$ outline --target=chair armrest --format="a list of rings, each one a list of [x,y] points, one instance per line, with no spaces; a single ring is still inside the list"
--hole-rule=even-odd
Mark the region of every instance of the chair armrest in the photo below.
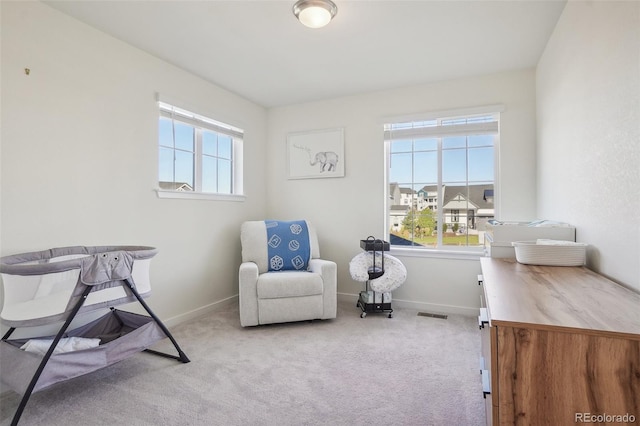
[[[259,324],[258,315],[257,281],[259,276],[257,263],[252,262],[244,262],[240,264],[239,273],[239,309],[241,325],[244,327],[257,325]]]
[[[312,272],[321,274],[324,280],[326,274],[327,277],[337,274],[337,265],[335,262],[321,259],[314,258],[309,260],[308,270]]]
[[[311,259],[309,262],[309,269],[311,272],[318,273],[322,276],[323,284],[323,315],[322,319],[336,318],[337,314],[337,265],[335,262],[321,259]]]

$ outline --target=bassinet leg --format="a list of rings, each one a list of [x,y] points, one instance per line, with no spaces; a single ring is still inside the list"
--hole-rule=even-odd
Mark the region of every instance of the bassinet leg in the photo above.
[[[15,330],[15,327],[12,327],[8,329],[8,330],[2,338],[3,341],[7,340],[10,336]]]
[[[29,384],[12,419],[11,426],[16,426],[37,383],[45,367],[52,355],[57,345],[81,307],[84,303],[91,290],[91,286],[87,286],[83,292],[81,297],[76,304],[67,318],[65,322],[56,335],[52,343],[43,358]]]
[[[146,350],[149,352],[159,355],[171,358],[176,359],[184,363],[189,363],[190,361],[186,354],[182,351],[177,342],[171,334],[167,328],[162,322],[152,311],[137,291],[132,283],[129,279],[125,279],[124,281],[129,289],[134,295],[147,312],[170,340],[180,356],[175,356],[167,354],[152,350]]]

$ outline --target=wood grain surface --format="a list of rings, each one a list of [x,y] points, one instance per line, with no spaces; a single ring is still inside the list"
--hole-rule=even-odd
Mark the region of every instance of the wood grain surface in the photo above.
[[[640,341],[600,336],[507,327],[498,327],[499,356],[498,382],[499,390],[499,425],[565,425],[576,424],[576,413],[583,413],[618,415],[631,414],[640,422]],[[602,422],[601,424],[614,424],[617,422]]]
[[[487,407],[487,425],[566,425],[593,422],[579,421],[578,416],[587,415],[631,416],[632,422],[619,422],[619,418],[611,417],[612,421],[595,422],[600,425],[640,424],[640,294],[617,284],[583,267],[557,267],[522,265],[511,259],[482,258],[483,286],[489,324],[482,331],[482,351],[491,375],[491,407]]]
[[[640,340],[640,294],[622,286],[584,267],[533,266],[520,264],[510,259],[481,258],[482,270],[485,282],[484,289],[491,323],[514,326],[523,325],[536,328],[553,330],[578,328],[584,332],[602,335],[617,335]]]

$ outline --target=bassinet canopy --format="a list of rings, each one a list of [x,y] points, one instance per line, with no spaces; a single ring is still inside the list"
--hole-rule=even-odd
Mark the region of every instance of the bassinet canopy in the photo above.
[[[122,285],[122,281],[129,277],[135,278],[135,284],[138,291],[144,298],[150,294],[149,265],[151,260],[158,252],[156,248],[143,246],[98,246],[94,247],[74,246],[13,255],[0,258],[0,271],[2,275],[4,290],[3,306],[0,317],[4,325],[20,327],[27,327],[48,324],[64,319],[82,293],[85,286],[93,287],[78,313],[137,301],[135,296]]]

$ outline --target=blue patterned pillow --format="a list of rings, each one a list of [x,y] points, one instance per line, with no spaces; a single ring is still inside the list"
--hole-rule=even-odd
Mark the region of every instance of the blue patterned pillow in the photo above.
[[[307,270],[310,257],[310,250],[309,233],[306,221],[302,220],[296,221],[285,221],[265,220],[265,224],[267,231],[268,265],[269,271],[275,271],[294,270],[303,271]]]

